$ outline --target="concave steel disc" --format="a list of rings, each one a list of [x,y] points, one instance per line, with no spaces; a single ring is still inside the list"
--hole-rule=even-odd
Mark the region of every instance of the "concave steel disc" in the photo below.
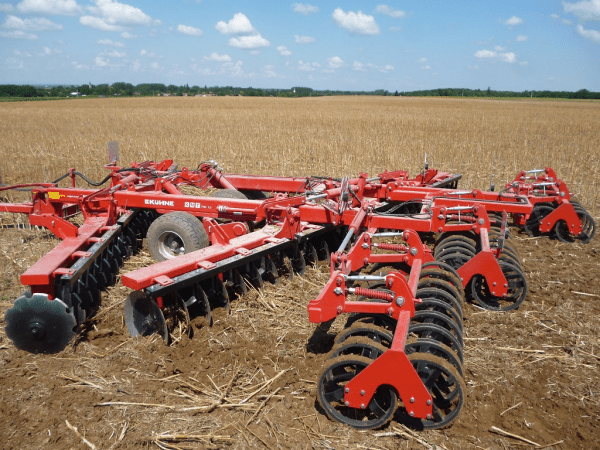
[[[58,299],[50,300],[48,295],[39,293],[34,294],[26,293],[15,300],[14,306],[6,311],[5,316],[6,327],[5,329],[7,337],[12,340],[17,348],[32,353],[57,353],[64,349],[75,334],[76,321],[74,315],[64,302]]]
[[[143,292],[134,291],[128,295],[125,301],[124,308],[124,316],[127,329],[132,337],[139,336],[150,336],[156,333],[166,341],[168,340],[168,331],[165,319],[161,310],[155,301],[146,297]]]

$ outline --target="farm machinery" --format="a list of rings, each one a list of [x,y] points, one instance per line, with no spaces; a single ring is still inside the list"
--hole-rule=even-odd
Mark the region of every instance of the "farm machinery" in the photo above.
[[[54,353],[62,350],[100,306],[101,290],[113,284],[123,261],[139,249],[144,239],[155,264],[122,275],[121,282],[132,291],[123,304],[126,327],[132,336],[159,334],[168,343],[173,323],[189,322],[191,317],[203,316],[210,323],[213,308],[228,308],[231,299],[279,278],[303,274],[307,265],[324,259],[330,264],[330,281],[308,306],[309,320],[326,329],[338,315],[349,314],[346,327],[337,337],[329,361],[318,382],[318,400],[329,417],[357,428],[374,428],[384,425],[398,409],[406,412],[404,419],[425,428],[445,427],[456,418],[464,402],[462,322],[463,302],[469,298],[485,309],[506,310],[516,309],[526,298],[527,284],[519,255],[507,227],[508,218],[532,235],[550,234],[561,240],[588,242],[595,235],[595,222],[551,169],[522,173],[502,191],[458,190],[459,176],[427,168],[413,178],[404,170],[388,171],[371,178],[362,173],[356,178],[255,176],[224,173],[215,162],[202,163],[196,170],[178,167],[171,161],[134,163],[128,169],[109,163],[110,175],[96,184],[72,168],[64,177],[71,179],[70,187],[59,187],[57,182],[1,186],[0,191],[31,188],[31,202],[0,204],[0,212],[28,214],[29,224],[44,227],[62,241],[21,276],[21,283],[29,288],[5,314],[6,332],[17,348],[34,353]],[[94,189],[76,187],[76,177],[83,177]],[[186,195],[187,188],[203,191],[201,195]]]

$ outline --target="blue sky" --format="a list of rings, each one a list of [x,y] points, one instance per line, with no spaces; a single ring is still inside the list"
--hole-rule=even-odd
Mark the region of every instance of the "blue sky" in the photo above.
[[[368,90],[381,89],[405,91],[443,87],[457,87],[506,90],[600,90],[600,0],[566,1],[494,1],[482,0],[399,2],[386,3],[355,1],[297,3],[284,1],[198,0],[143,1],[137,0],[24,0],[8,2],[0,0],[0,84],[96,84],[122,81],[134,84],[150,82],[176,84],[287,88],[298,86],[337,90]]]

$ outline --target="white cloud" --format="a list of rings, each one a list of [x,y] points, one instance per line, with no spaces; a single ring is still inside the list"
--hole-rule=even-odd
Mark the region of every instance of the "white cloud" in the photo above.
[[[110,46],[122,48],[126,46],[123,43],[110,40],[111,39],[101,39],[96,42],[97,44]]]
[[[554,19],[558,19],[561,17],[558,14],[554,13],[553,13],[549,16]]]
[[[149,58],[158,59],[164,58],[164,55],[158,54],[154,51],[148,51],[144,49],[142,49],[140,53],[141,56],[145,56]]]
[[[299,60],[298,63],[298,69],[302,71],[313,71],[320,67],[320,64],[316,63],[317,62],[309,63],[305,63],[301,60]]]
[[[528,40],[528,36],[526,35],[519,35],[516,37],[516,41],[519,42],[524,42]]]
[[[231,57],[227,54],[219,55],[218,53],[214,52],[207,56],[203,56],[203,59],[207,61],[226,62],[231,61]]]
[[[119,52],[116,50],[114,50],[105,54],[110,57],[122,58],[126,56],[126,53],[124,52]]]
[[[16,30],[12,31],[4,32],[6,31],[0,31],[0,37],[8,38],[13,39],[38,40],[38,36],[30,33],[26,33],[20,30]]]
[[[508,63],[516,63],[516,57],[515,53],[511,52],[507,52],[503,53],[497,51],[485,50],[479,50],[473,55],[479,59],[496,59]]]
[[[268,65],[264,67],[263,67],[262,71],[266,77],[270,78],[272,77],[276,77],[277,75],[277,73],[273,71],[274,67],[273,65]]]
[[[95,64],[98,66],[107,66],[109,62],[107,59],[99,55],[95,58]]]
[[[72,61],[71,63],[76,70],[88,70],[89,68],[90,67],[84,64],[80,64],[76,61]]]
[[[573,24],[573,21],[565,18],[564,17],[561,21],[563,24],[569,26]]]
[[[96,30],[103,31],[122,31],[125,29],[123,26],[115,25],[108,24],[104,19],[98,17],[88,16],[81,16],[79,20],[82,25],[89,27]]]
[[[335,22],[342,28],[352,34],[367,35],[376,35],[380,34],[380,30],[373,16],[366,15],[359,11],[355,13],[351,11],[346,13],[340,8],[336,8],[332,16]]]
[[[140,69],[141,65],[139,59],[135,59],[137,60],[133,61],[131,68],[134,71],[138,71]]]
[[[516,61],[516,57],[515,53],[511,52],[507,52],[505,53],[499,53],[499,55],[498,55],[501,61],[509,63],[515,63]]]
[[[122,37],[126,39],[134,39],[140,37],[137,35],[135,35],[127,31],[125,31],[121,33],[121,37]]]
[[[292,6],[293,11],[296,13],[304,15],[309,15],[314,14],[319,12],[319,8],[308,4],[294,3]]]
[[[475,53],[475,57],[480,59],[493,58],[497,57],[497,52],[488,50],[480,50]]]
[[[31,57],[32,55],[28,52],[22,52],[18,50],[15,49],[13,52],[17,55],[20,56]]]
[[[233,47],[247,49],[253,49],[263,47],[270,46],[270,42],[262,37],[260,34],[250,36],[241,36],[237,38],[231,38],[229,41],[229,45]]]
[[[226,73],[232,76],[239,77],[243,77],[244,73],[242,67],[243,64],[242,61],[238,61],[234,64],[233,62],[227,62],[222,65],[220,72],[222,74],[226,74]]]
[[[16,29],[34,31],[62,30],[63,26],[55,23],[45,18],[22,19],[12,15],[8,15],[5,22],[2,26],[2,28],[9,29]]]
[[[198,28],[190,26],[179,24],[177,28],[177,31],[183,34],[189,35],[192,36],[202,36],[203,34],[202,30]]]
[[[292,54],[291,51],[288,50],[286,46],[280,45],[282,46],[278,46],[277,49],[282,56],[289,56]]]
[[[418,60],[416,61],[419,63],[425,63],[427,60],[427,58],[423,57]]]
[[[380,72],[383,73],[387,73],[395,69],[394,68],[394,67],[388,64],[384,67],[379,69]]]
[[[87,8],[94,16],[100,16],[105,23],[109,25],[136,26],[156,26],[161,25],[161,20],[154,20],[140,9],[135,7],[112,0],[95,0],[96,6],[88,6]]]
[[[308,44],[316,42],[316,40],[314,37],[306,36],[295,35],[295,43],[302,44]]]
[[[353,69],[356,71],[366,71],[366,70],[363,63],[357,62],[359,61],[354,61],[353,65]]]
[[[150,67],[156,70],[160,70],[161,68],[160,64],[159,63],[155,61],[150,64]]]
[[[494,48],[495,51],[500,52],[506,51],[506,48],[503,47],[499,45],[496,45]]]
[[[219,21],[215,26],[216,30],[223,34],[245,35],[252,34],[256,33],[256,31],[247,17],[242,13],[236,13],[232,19],[227,23],[223,21]]]
[[[16,70],[21,69],[24,67],[24,61],[15,59],[13,58],[9,58],[5,61],[7,61],[7,68],[10,69]]]
[[[376,8],[376,12],[379,13],[387,15],[393,18],[403,18],[406,16],[406,12],[399,10],[396,9],[387,5],[378,5]]]
[[[431,68],[431,66],[427,65],[423,66],[422,65],[421,69],[426,70],[430,70]]]
[[[20,12],[25,13],[51,14],[56,15],[74,15],[83,13],[83,9],[77,4],[76,0],[22,0],[16,7]]]
[[[599,43],[600,43],[600,34],[597,30],[593,30],[589,29],[588,30],[584,29],[582,25],[578,25],[577,27],[577,31],[579,35],[586,39],[588,39],[594,42]]]
[[[333,56],[335,57],[327,58],[329,68],[336,69],[345,66],[345,62],[339,57],[337,56]]]
[[[0,3],[0,12],[5,12],[3,13],[15,11],[14,10],[13,5],[8,3]]]
[[[38,54],[38,56],[47,56],[52,54],[52,50],[51,49],[47,47],[43,47],[43,49],[42,53]]]
[[[563,6],[565,13],[572,13],[582,20],[587,21],[600,21],[600,0],[591,0],[587,1],[579,1],[575,3],[571,3],[563,1]]]
[[[512,16],[503,24],[511,26],[522,24],[523,23],[523,19],[516,16]]]

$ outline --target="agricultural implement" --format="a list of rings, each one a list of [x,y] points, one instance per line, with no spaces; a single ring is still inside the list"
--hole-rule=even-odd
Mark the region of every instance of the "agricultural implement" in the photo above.
[[[304,273],[306,266],[322,259],[330,261],[331,278],[319,297],[309,305],[309,320],[326,325],[340,314],[351,313],[346,331],[337,338],[329,363],[319,381],[319,400],[329,417],[362,429],[382,426],[394,413],[399,395],[409,419],[427,428],[446,426],[456,417],[465,399],[462,373],[462,309],[465,296],[487,309],[506,310],[517,308],[526,297],[527,285],[518,253],[507,228],[508,217],[531,234],[554,234],[560,239],[587,242],[594,236],[595,224],[587,212],[570,198],[569,189],[550,171],[521,174],[500,193],[457,189],[460,176],[427,168],[411,179],[406,171],[385,172],[371,179],[365,173],[354,179],[251,176],[224,173],[215,162],[202,163],[196,170],[180,169],[171,161],[135,163],[129,168],[108,164],[109,176],[95,184],[72,168],[63,178],[70,178],[71,187],[58,187],[57,182],[3,186],[0,190],[31,189],[31,202],[0,204],[0,211],[27,214],[30,224],[48,228],[61,242],[21,276],[22,284],[30,287],[5,314],[7,335],[19,349],[41,354],[61,351],[99,307],[101,290],[113,283],[123,261],[141,247],[143,238],[156,264],[122,275],[122,284],[133,290],[124,303],[125,322],[131,336],[159,334],[168,343],[172,326],[201,315],[211,322],[211,310],[218,307],[229,309],[230,299],[246,293],[249,284],[259,289],[265,282]],[[76,188],[77,176],[97,187],[110,182],[108,187],[91,189]],[[203,190],[202,195],[185,195],[187,188]],[[432,252],[422,240],[435,244]],[[363,275],[382,268],[383,273]]]

